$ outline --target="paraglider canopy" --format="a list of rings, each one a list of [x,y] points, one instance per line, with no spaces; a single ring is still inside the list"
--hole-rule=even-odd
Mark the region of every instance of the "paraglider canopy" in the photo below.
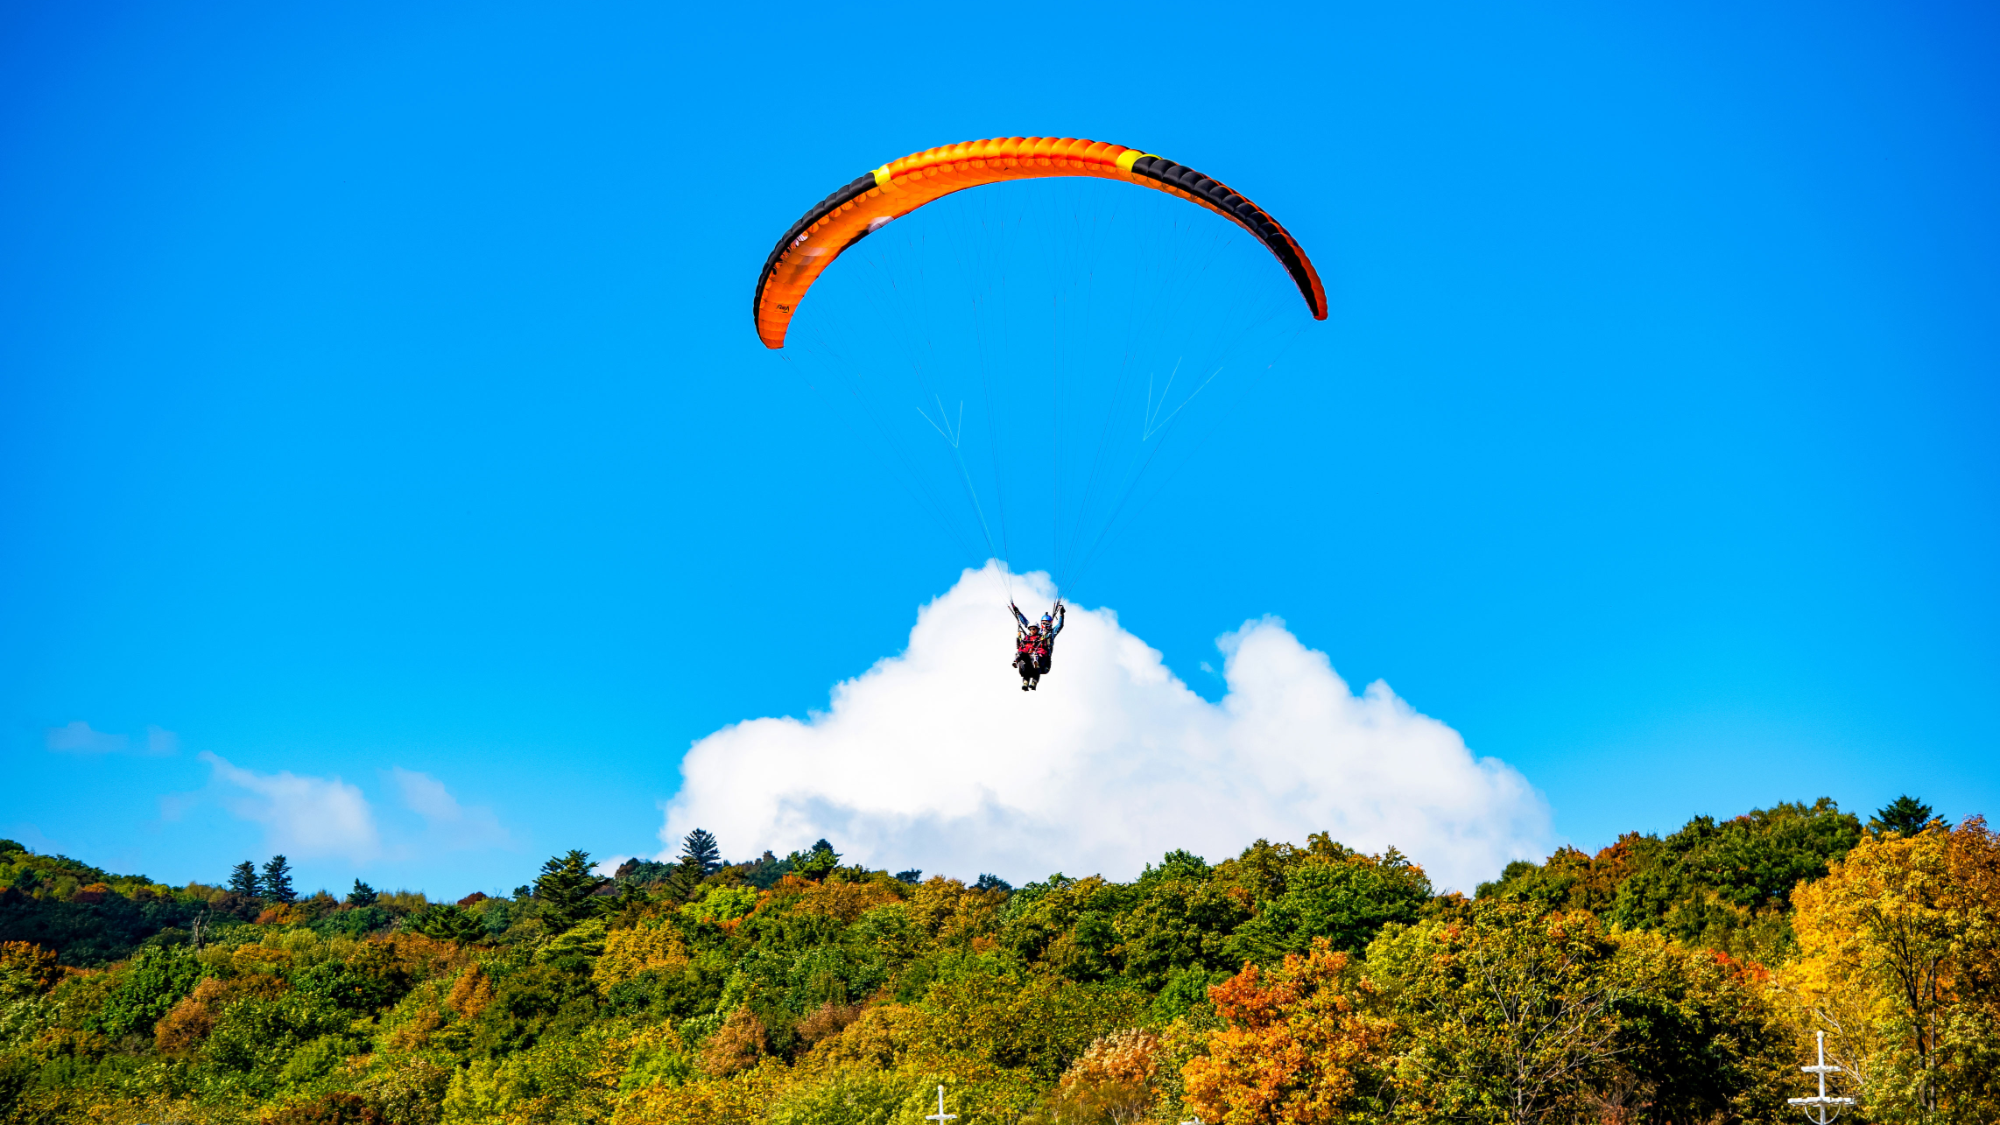
[[[1285,229],[1254,203],[1210,177],[1158,156],[1122,146],[1074,138],[1013,137],[974,141],[929,149],[892,162],[858,178],[821,201],[790,227],[770,254],[759,277],[752,306],[757,333],[767,348],[782,349],[793,314],[819,275],[850,246],[894,219],[954,192],[1003,181],[1057,177],[1089,177],[1123,181],[1171,194],[1217,213],[1250,233],[1278,259],[1297,285],[1316,320],[1329,315],[1324,288],[1310,259]]]
[[[1293,340],[1329,314],[1326,292],[1312,261],[1286,229],[1252,201],[1209,176],[1143,150],[1082,139],[1012,137],[941,146],[895,160],[851,181],[792,222],[762,264],[753,301],[753,325],[772,359],[825,399],[829,427],[877,452],[919,508],[928,509],[970,565],[997,559],[1012,601],[1010,558],[1043,557],[1058,589],[1080,581],[1116,530],[1134,521],[1262,381]],[[1036,633],[1045,638],[1060,628],[1059,613]]]

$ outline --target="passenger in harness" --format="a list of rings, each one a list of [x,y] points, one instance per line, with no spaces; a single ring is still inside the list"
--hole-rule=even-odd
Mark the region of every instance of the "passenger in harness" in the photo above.
[[[1066,619],[1066,609],[1059,599],[1052,611],[1043,615],[1040,623],[1031,623],[1012,602],[1009,607],[1017,621],[1017,647],[1014,666],[1021,677],[1023,691],[1037,690],[1040,676],[1047,673],[1051,668],[1053,644]]]
[[[1043,643],[1039,625],[1030,625],[1017,631],[1017,644],[1013,665],[1022,678],[1021,690],[1025,691],[1034,690],[1038,685],[1039,673],[1037,669],[1039,662],[1039,650]]]

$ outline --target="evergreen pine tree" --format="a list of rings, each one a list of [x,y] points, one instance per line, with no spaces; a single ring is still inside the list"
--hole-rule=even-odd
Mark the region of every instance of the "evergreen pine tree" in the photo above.
[[[534,895],[541,908],[541,916],[552,930],[561,931],[569,929],[587,918],[595,910],[591,895],[601,881],[592,873],[588,852],[572,850],[563,856],[553,857],[546,861],[536,882]]]
[[[292,903],[296,897],[292,884],[289,865],[285,856],[281,854],[275,856],[264,865],[261,883],[265,898],[281,903]]]
[[[683,854],[661,883],[662,891],[676,901],[688,901],[704,881],[705,873],[699,860],[688,854]]]
[[[478,917],[454,905],[435,904],[427,906],[410,920],[409,927],[417,932],[438,940],[467,943],[484,938],[486,930]]]
[[[261,891],[256,867],[252,861],[244,860],[233,868],[226,888],[231,892],[248,897],[257,897]]]
[[[1907,837],[1922,831],[1934,817],[1934,810],[1928,805],[1907,795],[1902,795],[1876,813],[1869,823],[1869,829],[1877,835],[1895,831]]]
[[[359,907],[375,904],[379,895],[373,887],[357,878],[354,882],[353,888],[346,898],[348,904]]]
[[[714,836],[704,829],[697,827],[684,838],[682,861],[691,863],[699,868],[702,877],[712,874],[723,866],[717,842]]]

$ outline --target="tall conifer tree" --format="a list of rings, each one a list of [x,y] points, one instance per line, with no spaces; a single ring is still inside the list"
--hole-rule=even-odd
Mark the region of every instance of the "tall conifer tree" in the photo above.
[[[572,850],[563,856],[553,857],[546,861],[535,885],[534,896],[541,909],[541,915],[551,929],[559,931],[569,929],[587,918],[595,909],[590,897],[601,881],[592,873],[588,852]]]
[[[249,897],[259,897],[260,885],[256,867],[252,861],[246,859],[232,869],[227,888],[231,892]]]
[[[281,854],[275,856],[264,865],[261,883],[265,898],[281,903],[292,903],[296,897],[292,884],[289,865],[286,857]]]
[[[1930,822],[1935,814],[1931,806],[1908,795],[1902,795],[1878,811],[1869,823],[1870,830],[1877,834],[1895,832],[1907,837],[1922,831]]]
[[[717,842],[714,836],[704,829],[697,827],[684,838],[682,861],[699,867],[702,878],[712,874],[723,866]]]

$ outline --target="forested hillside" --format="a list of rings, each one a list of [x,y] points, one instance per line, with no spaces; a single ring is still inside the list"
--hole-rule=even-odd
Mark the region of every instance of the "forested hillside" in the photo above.
[[[629,863],[605,879],[581,851],[553,858],[514,895],[439,903],[356,884],[343,895],[296,893],[284,857],[218,869],[223,885],[163,886],[0,842],[0,1120],[26,1122],[542,1122],[916,1124],[943,1107],[961,1123],[1445,1121],[1667,1123],[1795,1120],[1815,1031],[1823,1031],[1857,1121],[1994,1121],[2000,1098],[2000,844],[1977,817],[1950,827],[1906,797],[1864,823],[1823,800],[1692,822],[1665,838],[1632,833],[1594,855],[1566,848],[1541,864],[1515,863],[1473,897],[1436,893],[1422,870],[1401,854],[1362,855],[1321,834],[1299,844],[1258,842],[1219,862],[1173,851],[1130,883],[1058,874],[1021,886],[847,866],[829,843],[729,865],[707,832],[690,834],[679,863]]]

